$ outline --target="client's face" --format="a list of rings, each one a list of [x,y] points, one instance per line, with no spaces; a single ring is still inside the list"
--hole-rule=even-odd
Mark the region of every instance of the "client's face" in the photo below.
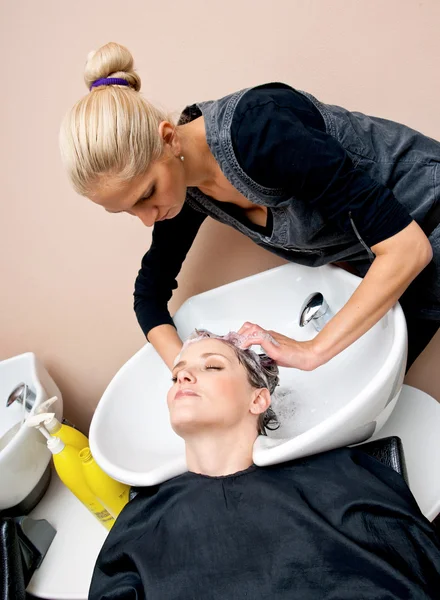
[[[206,339],[189,344],[181,354],[179,361],[173,369],[172,374],[174,383],[167,395],[167,399],[172,427],[180,435],[190,434],[213,428],[229,428],[245,422],[254,426],[259,413],[264,411],[270,394],[265,389],[264,398],[260,401],[258,397],[260,391],[250,385],[245,369],[238,359],[234,351],[228,344],[216,339]]]

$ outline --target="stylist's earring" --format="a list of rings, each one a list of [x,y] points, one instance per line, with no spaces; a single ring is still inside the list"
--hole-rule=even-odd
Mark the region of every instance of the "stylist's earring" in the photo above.
[[[183,155],[181,155],[180,158],[181,161],[183,162],[185,159]]]

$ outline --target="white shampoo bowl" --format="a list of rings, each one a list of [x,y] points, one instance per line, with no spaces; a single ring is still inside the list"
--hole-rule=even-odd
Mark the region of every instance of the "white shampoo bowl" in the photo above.
[[[58,400],[51,409],[59,420],[62,421],[63,407],[61,393],[49,374],[33,353],[27,353],[0,361],[0,511],[14,507],[22,502],[36,487],[43,475],[52,456],[46,446],[45,439],[38,430],[27,427],[23,422],[23,418],[34,414],[39,405],[50,397],[56,395]],[[31,411],[25,411],[23,405],[17,401],[6,408],[7,398],[14,388],[23,381],[36,395]]]
[[[326,364],[311,372],[280,368],[280,385],[272,402],[281,424],[279,429],[257,439],[254,446],[254,462],[258,465],[268,465],[363,441],[379,431],[393,410],[402,386],[407,355],[407,338],[405,318],[398,303],[364,336]],[[166,395],[171,383],[169,371],[151,345],[147,343],[117,373],[102,396],[91,423],[90,444],[93,455],[102,468],[114,478],[134,486],[153,485],[186,471],[184,443],[173,431],[169,423]],[[188,299],[173,317],[182,340],[197,327],[221,334],[237,329],[247,320],[299,340],[312,339],[317,333],[311,323],[300,329],[298,322],[302,303],[312,293],[321,291],[334,314],[344,305],[362,280],[332,265],[314,269],[294,264],[288,264],[217,288]]]

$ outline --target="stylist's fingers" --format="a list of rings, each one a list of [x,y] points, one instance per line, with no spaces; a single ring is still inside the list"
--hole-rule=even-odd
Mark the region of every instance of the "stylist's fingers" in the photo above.
[[[245,322],[238,332],[241,337],[243,341],[241,345],[245,348],[257,343],[255,340],[257,338],[266,337],[267,340],[270,336],[268,331],[256,324],[249,322]]]
[[[282,357],[282,348],[279,342],[268,332],[264,330],[259,331],[253,331],[248,335],[244,334],[240,347],[243,349],[247,349],[255,345],[260,346],[267,355],[274,360],[277,361]]]
[[[237,333],[240,335],[245,336],[254,335],[254,336],[258,333],[264,333],[268,331],[258,325],[250,322],[245,322]]]
[[[249,322],[245,322],[238,332],[241,337],[240,344],[240,348],[246,349],[256,345],[260,346],[267,355],[271,358],[281,367],[287,367],[296,368],[307,371],[310,371],[323,364],[313,345],[313,341],[304,341],[300,342],[272,330],[266,330],[259,326]]]
[[[254,324],[248,324],[247,327],[243,326],[238,333],[239,333],[241,337],[241,341],[240,346],[243,348],[247,348],[253,345],[260,344],[260,340],[265,340],[275,345],[279,345],[276,338],[280,335],[275,332],[266,330],[259,326]]]
[[[244,335],[246,333],[253,327],[257,327],[257,326],[250,322],[245,322],[238,331],[237,333],[240,335]]]

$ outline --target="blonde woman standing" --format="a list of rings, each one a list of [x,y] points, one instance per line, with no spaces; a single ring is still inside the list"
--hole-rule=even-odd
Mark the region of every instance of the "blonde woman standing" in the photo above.
[[[144,333],[170,368],[182,345],[167,308],[180,268],[206,215],[235,228],[262,247],[290,261],[313,267],[331,263],[347,263],[364,279],[350,299],[313,340],[300,342],[275,332],[267,332],[256,324],[244,323],[239,333],[247,337],[245,348],[257,343],[280,365],[313,371],[365,334],[400,299],[408,322],[410,366],[439,328],[440,313],[440,143],[401,124],[320,102],[312,95],[279,82],[244,89],[217,100],[202,102],[186,107],[177,125],[140,95],[140,76],[134,71],[132,54],[122,46],[111,42],[89,56],[85,70],[85,80],[89,93],[74,106],[63,122],[60,137],[63,159],[75,190],[112,213],[126,212],[138,217],[146,227],[154,227],[151,247],[144,257],[135,285],[135,312]]]

